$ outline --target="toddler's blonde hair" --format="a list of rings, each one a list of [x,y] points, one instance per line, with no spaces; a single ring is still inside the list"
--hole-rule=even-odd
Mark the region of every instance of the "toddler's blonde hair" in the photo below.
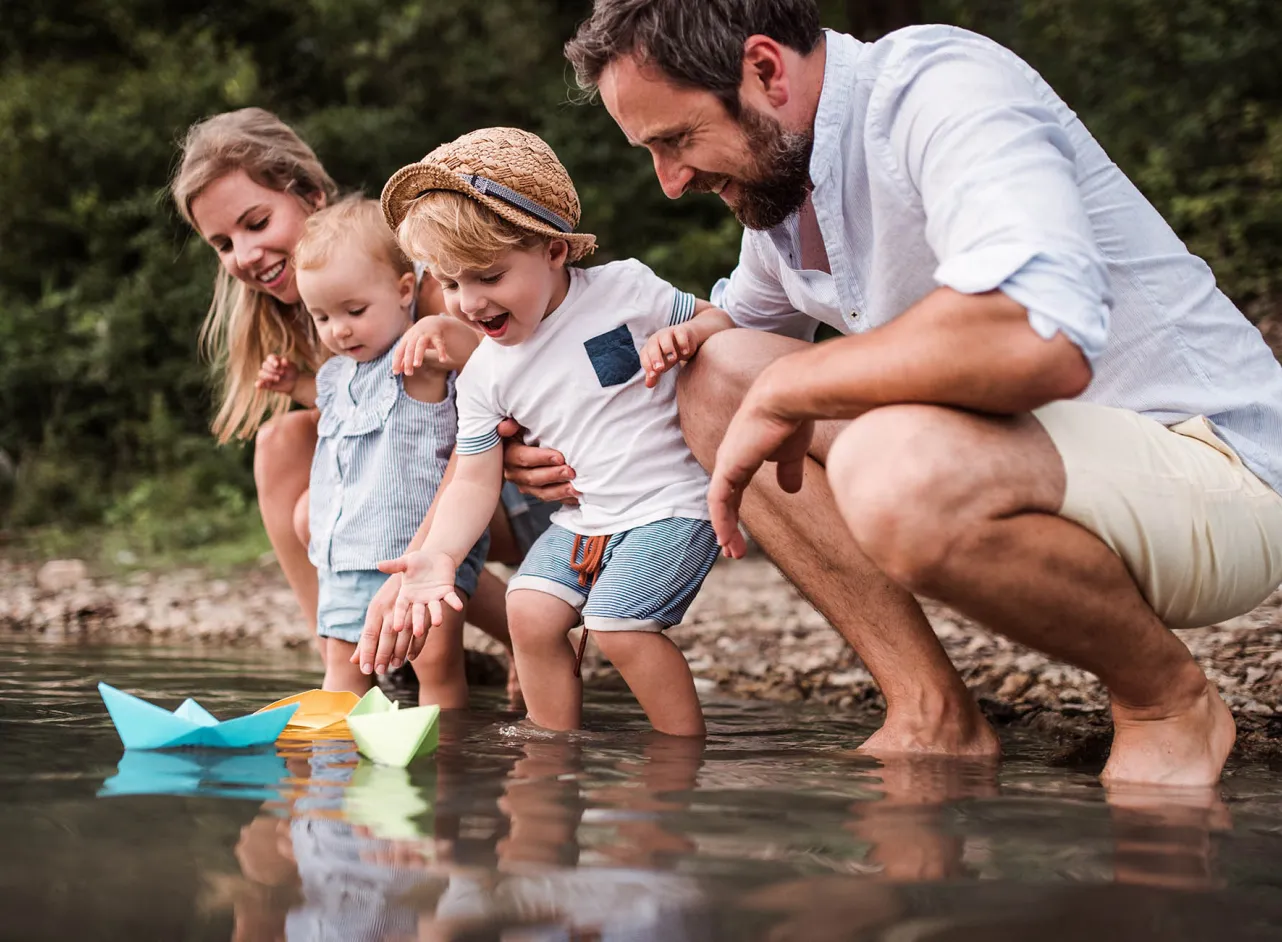
[[[268,354],[276,353],[304,367],[315,369],[327,355],[318,341],[312,322],[300,305],[284,305],[271,296],[234,279],[220,266],[216,277],[214,295],[200,335],[201,349],[212,364],[221,387],[221,402],[211,427],[219,442],[250,438],[267,419],[280,415],[291,407],[288,396],[255,388],[258,370]],[[335,197],[338,189],[310,147],[291,128],[274,115],[260,108],[247,108],[214,116],[191,126],[181,145],[181,160],[171,182],[171,193],[180,215],[198,232],[190,205],[210,184],[239,169],[261,186],[297,197],[309,213]]]
[[[455,276],[464,270],[487,269],[509,250],[545,245],[552,241],[551,237],[523,229],[503,219],[487,207],[460,193],[448,190],[432,190],[412,202],[397,230],[397,239],[402,249],[412,258],[428,262],[444,275]]]
[[[359,250],[373,260],[386,265],[398,278],[413,271],[413,265],[386,224],[380,205],[377,201],[353,195],[315,213],[307,219],[294,252],[295,271],[314,270],[324,267],[335,255]]]

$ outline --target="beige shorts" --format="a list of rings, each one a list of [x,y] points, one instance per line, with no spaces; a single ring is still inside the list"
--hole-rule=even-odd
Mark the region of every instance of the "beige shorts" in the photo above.
[[[1205,418],[1197,416],[1169,428],[1131,411],[1073,401],[1060,401],[1035,410],[1034,415],[1048,432],[1065,465],[1066,491],[1060,515],[1090,530],[1122,558],[1143,594],[1165,624],[1173,628],[1202,627],[1251,610],[1282,582],[1282,497],[1247,469],[1233,450],[1216,435]]]

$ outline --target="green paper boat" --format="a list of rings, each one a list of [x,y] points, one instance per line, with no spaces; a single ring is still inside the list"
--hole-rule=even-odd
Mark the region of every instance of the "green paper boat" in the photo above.
[[[356,705],[347,716],[347,724],[361,754],[380,764],[403,768],[409,765],[415,758],[432,753],[437,748],[439,736],[438,723],[440,708],[434,705],[400,709],[398,704],[389,700],[376,685]]]

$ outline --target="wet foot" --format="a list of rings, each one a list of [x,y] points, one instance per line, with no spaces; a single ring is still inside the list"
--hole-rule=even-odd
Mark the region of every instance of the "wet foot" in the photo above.
[[[889,718],[885,724],[858,747],[857,751],[874,757],[919,756],[947,756],[977,758],[994,758],[1000,755],[1000,744],[996,735],[985,719],[976,710],[967,720],[927,726],[923,724],[899,722]]]
[[[1232,715],[1213,685],[1207,682],[1202,692],[1187,706],[1176,711],[1154,716],[1151,711],[1135,711],[1114,702],[1113,711],[1115,733],[1110,757],[1101,776],[1106,786],[1125,783],[1187,787],[1206,787],[1217,783],[1236,737],[1236,727]]]

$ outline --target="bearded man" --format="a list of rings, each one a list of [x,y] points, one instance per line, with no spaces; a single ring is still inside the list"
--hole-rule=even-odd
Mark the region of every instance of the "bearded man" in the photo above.
[[[974,33],[942,26],[912,27],[870,44],[821,28],[814,0],[599,0],[565,51],[583,88],[596,92],[631,143],[648,149],[666,195],[715,191],[745,226],[739,266],[714,297],[743,328],[713,337],[682,376],[682,421],[691,448],[712,474],[710,502],[721,542],[732,556],[742,551],[738,514],[770,557],[852,645],[885,693],[887,720],[862,748],[874,753],[996,754],[997,740],[939,645],[914,595],[936,598],[998,632],[1097,674],[1109,691],[1116,733],[1104,781],[1204,786],[1217,781],[1236,734],[1231,713],[1172,629],[1209,624],[1255,607],[1282,579],[1282,369],[1260,336],[1047,83],[1012,52]],[[509,475],[548,498],[569,494],[551,455],[514,447]],[[848,336],[812,345],[820,322]]]

